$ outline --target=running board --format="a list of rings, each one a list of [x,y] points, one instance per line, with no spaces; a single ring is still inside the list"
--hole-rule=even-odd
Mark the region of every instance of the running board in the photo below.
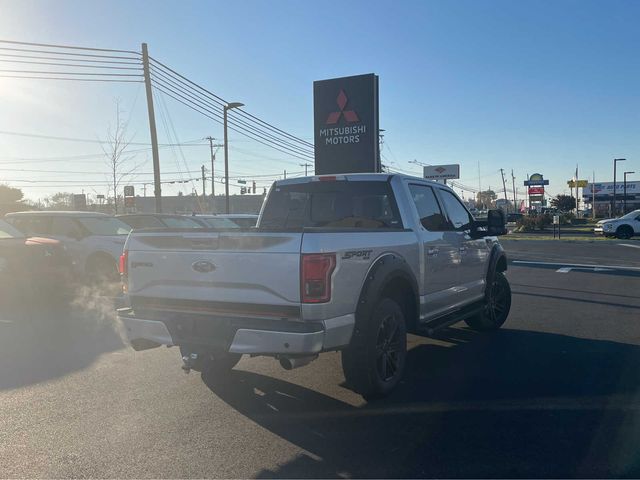
[[[419,326],[418,330],[422,333],[428,336],[432,336],[440,330],[464,320],[481,312],[484,306],[483,302],[479,302],[455,311],[427,322]]]

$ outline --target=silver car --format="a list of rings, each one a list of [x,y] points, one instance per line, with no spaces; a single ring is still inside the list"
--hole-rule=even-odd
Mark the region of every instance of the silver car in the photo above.
[[[29,211],[6,214],[5,219],[26,235],[53,238],[63,243],[72,258],[74,274],[81,278],[87,278],[91,281],[96,282],[107,280],[116,282],[119,277],[118,270],[118,263],[126,238],[132,228],[118,219],[102,213],[78,211]]]

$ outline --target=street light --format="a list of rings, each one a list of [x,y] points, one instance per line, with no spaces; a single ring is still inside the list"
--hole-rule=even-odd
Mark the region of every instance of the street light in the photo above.
[[[623,215],[627,213],[627,174],[633,174],[636,172],[632,171],[625,171],[624,174],[624,192]]]
[[[617,162],[622,161],[626,161],[626,159],[622,158],[618,159],[614,159],[614,172],[613,199],[612,214],[615,216],[617,208],[616,207],[616,172]]]
[[[229,179],[228,156],[228,148],[227,119],[228,115],[227,114],[228,110],[244,106],[244,104],[239,102],[231,102],[223,107],[223,115],[224,137],[224,149],[225,171],[225,186],[226,208],[226,213],[229,214],[230,213],[229,202]]]

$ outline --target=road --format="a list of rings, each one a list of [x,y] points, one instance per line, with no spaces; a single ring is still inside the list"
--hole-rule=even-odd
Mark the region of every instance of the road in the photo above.
[[[510,262],[508,275],[513,291],[512,313],[503,329],[492,334],[478,334],[458,325],[433,338],[411,335],[408,369],[402,384],[389,399],[368,404],[343,385],[339,353],[327,353],[311,365],[287,373],[272,359],[244,358],[228,380],[205,385],[197,374],[183,374],[176,348],[135,352],[124,346],[113,323],[110,302],[89,291],[77,296],[73,306],[5,308],[0,319],[0,477],[260,477],[636,477],[640,475],[640,281],[639,271],[616,269],[615,265],[640,267],[640,250],[614,244],[506,241]],[[607,265],[607,269],[574,268],[558,273],[564,264]]]

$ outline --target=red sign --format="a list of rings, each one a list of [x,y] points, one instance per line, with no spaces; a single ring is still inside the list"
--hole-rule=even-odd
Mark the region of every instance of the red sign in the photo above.
[[[542,186],[536,186],[532,187],[529,187],[528,190],[529,195],[543,195],[544,193],[544,187]]]

